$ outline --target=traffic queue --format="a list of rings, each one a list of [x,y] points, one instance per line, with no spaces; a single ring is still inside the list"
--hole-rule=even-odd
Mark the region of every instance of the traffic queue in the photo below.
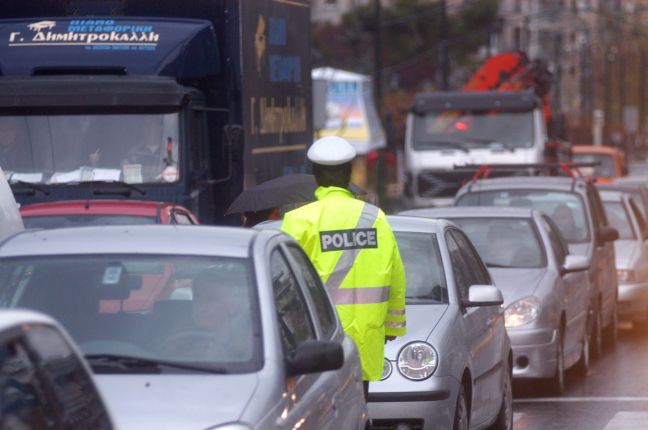
[[[118,200],[21,208],[28,228],[24,229],[11,189],[0,174],[1,233],[0,256],[0,336],[0,428],[313,429],[513,429],[513,385],[542,383],[547,391],[559,396],[565,389],[565,373],[573,369],[586,379],[591,360],[616,343],[619,320],[629,321],[640,330],[648,322],[648,270],[644,245],[648,235],[645,181],[598,184],[571,168],[569,177],[520,176],[491,179],[476,176],[458,191],[452,208],[421,208],[390,215],[360,198],[362,190],[350,190],[351,164],[356,152],[343,138],[327,137],[315,142],[307,152],[314,170],[314,201],[296,205],[289,193],[276,193],[255,209],[240,210],[251,218],[260,213],[267,219],[251,228],[191,225],[197,220],[187,209],[171,204],[128,204],[120,213]],[[278,219],[280,196],[294,207]]]

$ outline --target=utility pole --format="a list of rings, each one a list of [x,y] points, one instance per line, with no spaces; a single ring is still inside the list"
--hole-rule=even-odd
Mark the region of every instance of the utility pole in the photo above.
[[[446,0],[440,0],[439,4],[440,10],[440,52],[441,56],[440,60],[441,70],[441,86],[444,91],[449,90],[449,79],[450,69],[448,49],[449,47],[447,13]]]

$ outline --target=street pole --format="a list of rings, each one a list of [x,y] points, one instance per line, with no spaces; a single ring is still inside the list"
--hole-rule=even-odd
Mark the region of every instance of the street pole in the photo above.
[[[439,4],[440,10],[440,40],[441,56],[440,60],[441,68],[441,86],[444,91],[449,90],[449,79],[450,69],[448,48],[449,48],[447,15],[446,0],[441,0]]]

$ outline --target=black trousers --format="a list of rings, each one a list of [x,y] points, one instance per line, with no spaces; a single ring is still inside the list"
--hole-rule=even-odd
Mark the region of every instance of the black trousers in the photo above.
[[[369,381],[363,381],[363,386],[365,401],[369,400],[368,399],[369,385]]]

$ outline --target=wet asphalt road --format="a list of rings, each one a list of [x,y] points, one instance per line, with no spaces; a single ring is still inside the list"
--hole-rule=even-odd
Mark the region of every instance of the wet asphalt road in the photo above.
[[[567,373],[567,387],[564,395],[560,397],[550,397],[537,383],[516,384],[514,394],[514,429],[519,430],[539,430],[558,429],[581,430],[631,430],[648,429],[648,332],[639,332],[626,326],[620,330],[619,341],[615,347],[608,346],[601,357],[595,360],[592,364],[586,378],[576,376],[572,370]]]

